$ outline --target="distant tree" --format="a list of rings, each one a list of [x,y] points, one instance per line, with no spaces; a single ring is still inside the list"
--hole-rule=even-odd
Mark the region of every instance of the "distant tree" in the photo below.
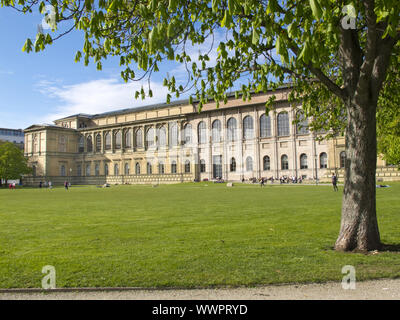
[[[6,142],[0,141],[0,179],[8,180],[13,179],[20,179],[21,175],[31,173],[31,168],[27,164],[27,158],[24,158],[23,151],[14,144],[10,142]]]

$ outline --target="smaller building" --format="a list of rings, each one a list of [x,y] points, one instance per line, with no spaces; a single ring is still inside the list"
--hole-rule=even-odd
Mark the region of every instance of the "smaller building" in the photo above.
[[[15,144],[22,150],[24,149],[24,131],[21,129],[16,129],[0,128],[0,140],[11,142]]]

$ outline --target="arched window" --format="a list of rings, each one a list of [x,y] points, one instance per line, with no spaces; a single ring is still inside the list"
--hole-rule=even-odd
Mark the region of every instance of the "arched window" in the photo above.
[[[297,130],[297,134],[307,134],[309,133],[308,122],[307,118],[304,116],[304,112],[303,110],[299,110],[296,115],[297,120],[299,121],[297,124],[296,128]]]
[[[184,143],[187,144],[191,144],[192,140],[192,125],[189,123],[185,125],[184,130]]]
[[[278,136],[286,136],[290,135],[289,122],[289,116],[287,112],[282,112],[278,114],[277,119],[278,132]]]
[[[271,135],[271,121],[270,117],[265,114],[263,114],[260,118],[260,137],[264,138],[266,137],[270,137]]]
[[[190,166],[190,162],[191,161],[187,160],[185,162],[185,173],[190,173],[191,171]]]
[[[253,137],[254,129],[254,125],[253,118],[250,116],[246,116],[243,120],[243,137],[245,140],[252,139]]]
[[[232,117],[228,119],[227,124],[227,139],[229,142],[236,141],[237,137],[237,122],[235,118]]]
[[[66,170],[64,165],[61,165],[60,170],[60,175],[64,177],[65,175],[66,177]]]
[[[204,121],[201,121],[198,125],[198,142],[199,144],[203,144],[207,142],[206,135],[206,125]]]
[[[177,173],[177,164],[175,160],[174,159],[171,163],[171,173]]]
[[[177,146],[178,144],[178,127],[176,123],[170,123],[169,130],[169,146]]]
[[[114,174],[115,176],[119,175],[119,168],[118,164],[115,164],[114,167]]]
[[[96,152],[101,152],[101,136],[102,135],[98,134],[96,136]]]
[[[308,167],[307,159],[307,155],[305,154],[301,154],[300,157],[300,169],[307,169]]]
[[[87,146],[87,152],[92,152],[93,150],[92,136],[90,135],[89,135],[86,140]]]
[[[107,177],[109,173],[109,169],[108,164],[105,164],[104,167],[104,173]]]
[[[136,175],[139,175],[140,173],[140,164],[137,162],[135,165],[135,171]]]
[[[147,169],[146,167],[147,171],[147,174],[152,174],[152,166],[150,162],[147,162]]]
[[[111,150],[111,136],[110,132],[107,132],[105,135],[105,150]]]
[[[129,175],[130,173],[130,168],[129,163],[125,163],[124,168],[124,173],[125,175]]]
[[[341,151],[343,152],[340,152],[340,168],[345,168],[346,159],[346,155],[345,151]]]
[[[99,164],[97,162],[95,165],[95,176],[99,176],[100,172]]]
[[[154,132],[154,128],[149,128],[146,133],[146,139],[147,147],[151,147],[154,146],[154,137],[155,139]]]
[[[266,171],[270,170],[270,157],[268,156],[264,156],[263,159],[263,170]]]
[[[135,139],[135,143],[137,148],[142,148],[143,146],[143,133],[142,129],[138,129],[136,132]]]
[[[162,147],[166,146],[166,130],[164,126],[163,126],[159,128],[158,129],[158,145]]]
[[[132,146],[132,131],[133,130],[129,129],[125,131],[125,140],[124,138],[125,144],[125,148],[131,148]]]
[[[204,159],[201,159],[200,162],[200,171],[201,173],[205,173],[206,171],[206,163]]]
[[[79,141],[78,148],[78,152],[83,153],[84,151],[84,137],[82,136],[80,136]]]
[[[121,149],[122,141],[122,135],[120,130],[118,130],[115,134],[115,149]]]
[[[287,170],[289,169],[289,165],[288,156],[286,155],[282,155],[281,158],[281,170]]]
[[[234,157],[233,156],[230,160],[230,172],[236,172],[236,161]]]
[[[82,176],[82,169],[81,165],[77,165],[77,176]]]
[[[86,176],[90,176],[91,174],[91,165],[90,164],[86,164],[86,168],[85,173]]]
[[[213,121],[212,126],[212,142],[216,143],[221,141],[221,121],[217,119],[218,120]]]
[[[164,174],[164,164],[161,160],[158,165],[158,173],[160,174]]]
[[[246,158],[246,171],[253,171],[253,161],[252,156],[251,158],[250,156]]]
[[[327,168],[327,154],[324,152],[320,154],[320,168]]]

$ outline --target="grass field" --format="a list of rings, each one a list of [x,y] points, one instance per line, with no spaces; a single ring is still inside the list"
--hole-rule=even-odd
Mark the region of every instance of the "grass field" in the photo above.
[[[56,287],[92,287],[107,286],[170,287],[252,286],[261,284],[341,281],[343,275],[340,271],[345,264],[355,266],[357,280],[400,276],[400,253],[395,251],[381,252],[377,254],[343,253],[332,251],[339,230],[342,189],[335,193],[330,186],[280,186],[236,185],[229,189],[224,184],[190,183],[173,185],[147,186],[113,186],[109,188],[97,188],[93,186],[76,186],[67,191],[62,188],[38,189],[0,190],[0,288],[41,287],[42,267],[49,264],[56,268]],[[382,242],[394,245],[400,245],[400,183],[389,183],[391,188],[377,189],[378,218]]]

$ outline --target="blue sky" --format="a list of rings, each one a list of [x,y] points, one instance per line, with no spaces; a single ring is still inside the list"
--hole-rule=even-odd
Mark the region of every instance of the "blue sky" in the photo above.
[[[160,72],[152,76],[152,88],[154,96],[152,99],[134,100],[134,93],[143,83],[136,82],[124,83],[120,76],[119,58],[109,58],[103,65],[103,71],[98,71],[92,62],[87,68],[82,62],[74,63],[75,52],[82,48],[83,38],[78,32],[74,32],[58,40],[44,51],[38,53],[32,52],[28,54],[21,51],[25,41],[28,38],[35,39],[38,25],[42,22],[43,16],[37,12],[25,15],[17,12],[10,8],[0,8],[0,30],[3,48],[0,52],[0,127],[11,128],[26,128],[32,124],[49,123],[58,118],[77,113],[99,113],[107,111],[156,103],[165,102],[167,91],[162,85],[162,80],[167,70],[178,78],[183,71],[183,66],[167,64],[162,65]]]

